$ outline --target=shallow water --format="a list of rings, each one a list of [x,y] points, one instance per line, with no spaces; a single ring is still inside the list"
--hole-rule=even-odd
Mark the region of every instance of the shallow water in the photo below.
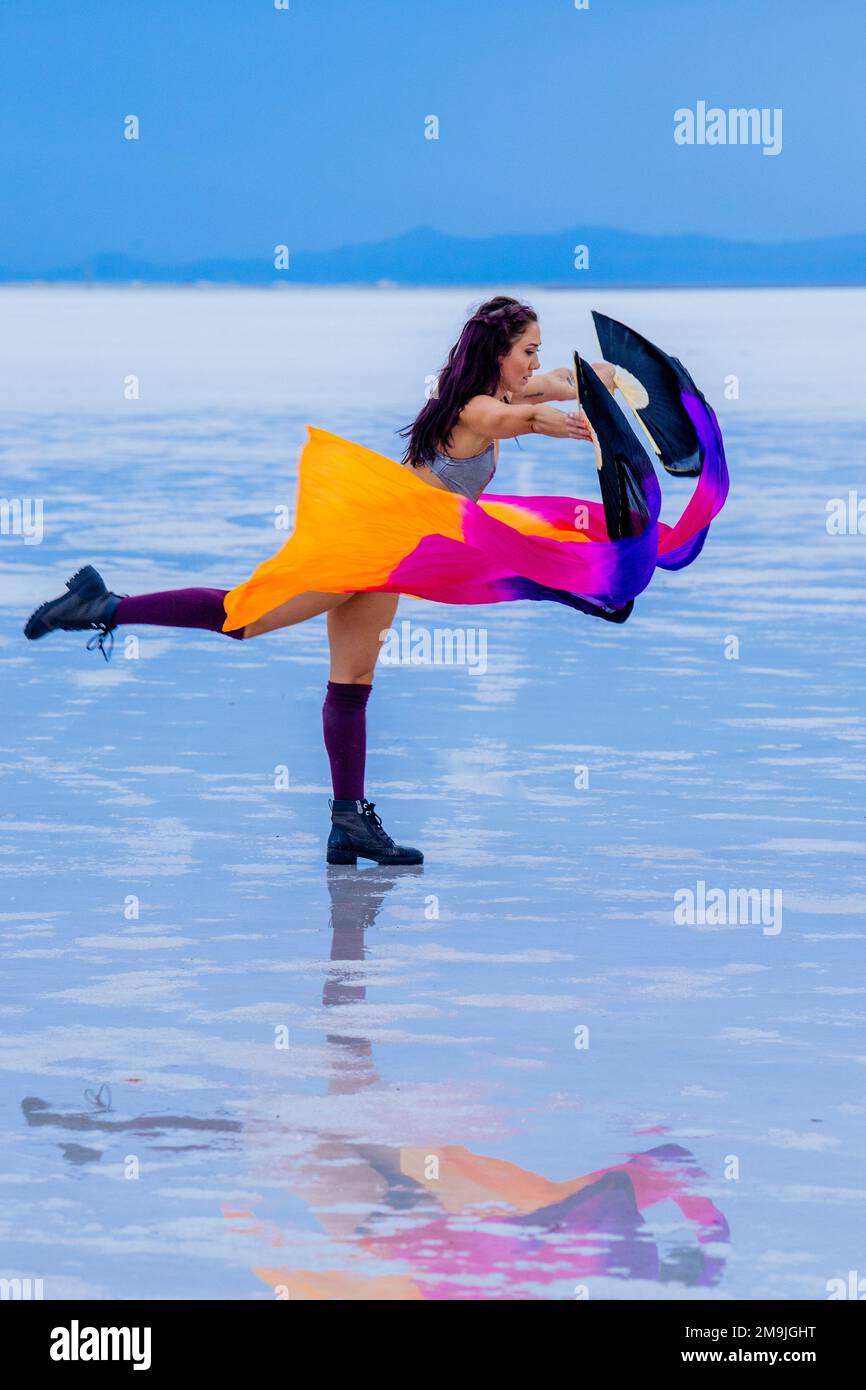
[[[546,366],[591,348],[589,305],[624,318],[683,358],[718,411],[731,464],[732,496],[693,569],[657,577],[621,630],[545,604],[452,610],[403,599],[399,616],[417,628],[468,627],[486,638],[486,667],[383,665],[371,700],[368,789],[395,835],[426,850],[423,870],[325,869],[328,783],[319,725],[327,655],[322,621],[243,646],[214,635],[141,629],[137,656],[120,638],[109,666],[75,634],[24,644],[22,619],[88,560],[121,592],[238,581],[282,540],[273,510],[289,501],[305,423],[317,423],[391,454],[465,308],[482,296],[469,291],[14,290],[0,292],[10,332],[3,347],[4,493],[44,499],[44,539],[0,535],[3,704],[0,1276],[44,1279],[45,1297],[826,1298],[827,1281],[863,1269],[865,1077],[864,535],[827,535],[826,502],[859,486],[866,424],[850,383],[862,377],[863,292],[539,294]],[[503,447],[495,489],[595,496],[591,450],[537,439]],[[679,925],[676,894],[764,888],[764,917]],[[689,485],[662,478],[668,517],[683,507]],[[128,375],[139,376],[140,399],[122,398]],[[740,377],[739,399],[724,398],[729,375]]]

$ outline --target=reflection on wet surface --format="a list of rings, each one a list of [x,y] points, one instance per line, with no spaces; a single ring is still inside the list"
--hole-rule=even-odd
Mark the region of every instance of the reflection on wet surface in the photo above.
[[[596,1275],[717,1284],[723,1264],[720,1252],[728,1238],[727,1222],[709,1198],[699,1195],[706,1177],[687,1150],[677,1145],[662,1145],[601,1170],[560,1182],[459,1145],[393,1147],[348,1142],[336,1134],[320,1135],[305,1166],[291,1176],[290,1189],[310,1207],[331,1239],[335,1268],[310,1270],[280,1266],[256,1271],[283,1298],[533,1298],[578,1280],[572,1296],[589,1297],[589,1286],[578,1282]],[[332,963],[363,960],[365,930],[372,925],[400,870],[380,869],[364,873],[328,868],[331,903]],[[378,1081],[371,1044],[364,1037],[328,1032],[334,1060],[328,1093],[345,1095]],[[645,1210],[671,1199],[691,1227],[692,1241],[661,1251],[644,1219]],[[331,968],[326,977],[322,1004],[333,1009],[365,1000],[367,990],[342,968]]]
[[[590,1297],[591,1280],[601,1276],[713,1286],[720,1280],[729,1233],[725,1217],[706,1193],[707,1177],[687,1148],[669,1142],[631,1153],[622,1161],[560,1181],[457,1143],[392,1145],[366,1142],[344,1129],[292,1124],[290,1097],[269,1140],[272,1152],[288,1141],[295,1158],[281,1165],[283,1184],[321,1227],[317,1268],[255,1263],[252,1271],[281,1298],[416,1299]],[[330,961],[322,963],[322,1006],[326,1029],[321,1074],[327,1096],[346,1097],[381,1085],[373,1044],[359,1021],[366,1000],[366,940],[389,893],[403,880],[422,878],[423,869],[356,869],[325,867],[330,904]],[[72,1166],[112,1159],[111,1137],[139,1146],[145,1171],[152,1153],[214,1153],[216,1136],[237,1136],[245,1152],[257,1148],[268,1129],[267,1115],[250,1113],[243,1122],[215,1116],[147,1112],[120,1118],[113,1107],[109,1085],[85,1091],[86,1109],[60,1109],[32,1095],[20,1106],[27,1125],[55,1131],[59,1152]],[[222,1207],[232,1231],[291,1258],[294,1233],[249,1208]],[[654,1207],[673,1202],[681,1220],[658,1235],[651,1226]],[[60,1136],[83,1132],[106,1147],[88,1147]]]
[[[819,1298],[863,1258],[864,922],[866,899],[862,538],[826,535],[825,499],[846,494],[864,428],[825,393],[826,417],[793,430],[782,375],[766,417],[750,401],[720,403],[735,491],[698,565],[658,579],[622,631],[528,604],[461,611],[462,624],[487,630],[488,672],[396,666],[380,670],[370,708],[370,787],[390,829],[427,852],[423,870],[325,869],[328,783],[319,734],[326,647],[320,623],[241,648],[208,634],[142,633],[139,652],[98,664],[75,636],[27,648],[18,631],[31,602],[90,559],[122,590],[236,582],[282,537],[267,539],[307,418],[388,452],[414,397],[397,412],[385,386],[333,408],[302,381],[291,413],[271,399],[213,401],[202,362],[191,368],[189,413],[154,396],[139,417],[88,399],[83,343],[79,407],[7,401],[7,445],[30,493],[46,498],[43,545],[2,549],[0,659],[6,709],[1,750],[0,1275],[44,1278],[46,1297],[371,1298]],[[674,922],[675,894],[710,889],[781,889],[785,908],[778,935],[754,921]],[[590,466],[536,440],[501,459],[502,489],[570,493],[591,487]],[[689,314],[713,314],[713,296],[626,296],[599,306],[678,346]],[[706,389],[736,366],[738,334],[763,343],[767,306],[744,303],[702,362],[693,338],[681,351]],[[383,335],[412,308],[407,295],[384,298]],[[107,332],[118,305],[94,299],[88,332]],[[340,297],[324,295],[322,341],[337,336]],[[443,609],[403,600],[414,624],[442,624]],[[786,306],[792,345],[809,330],[809,312]],[[546,341],[574,310],[552,295]],[[418,323],[442,312],[420,295]],[[275,791],[275,766],[288,767],[288,788]],[[244,335],[230,344],[237,373]],[[815,331],[826,340],[832,304]]]

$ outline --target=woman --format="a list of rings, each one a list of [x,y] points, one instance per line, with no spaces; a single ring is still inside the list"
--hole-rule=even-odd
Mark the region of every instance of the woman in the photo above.
[[[440,374],[436,393],[405,432],[409,439],[403,464],[312,426],[300,462],[295,528],[283,547],[235,589],[184,589],[130,598],[111,593],[91,565],[67,581],[67,593],[39,607],[25,626],[26,637],[95,627],[97,646],[122,623],[199,628],[247,639],[327,613],[331,668],[322,720],[334,787],[327,863],[356,863],[359,856],[396,865],[424,862],[420,850],[393,843],[363,791],[367,701],[381,644],[402,594],[439,603],[501,603],[523,598],[553,602],[621,624],[657,569],[682,570],[700,554],[712,521],[727,497],[727,467],[717,418],[682,363],[613,318],[593,313],[607,362],[590,365],[574,354],[575,376],[564,368],[538,375],[539,320],[529,305],[498,295],[468,319]],[[592,439],[602,503],[570,497],[481,496],[495,472],[499,440],[541,433],[556,439]],[[623,392],[660,463],[672,474],[699,480],[676,525],[658,520],[662,496],[651,461],[612,397],[613,387]],[[548,402],[571,399],[576,380],[584,412],[558,410]]]
[[[544,403],[575,398],[574,375],[565,369],[532,379],[539,366],[540,335],[534,310],[502,295],[485,303],[465,325],[441,375],[437,395],[429,400],[408,432],[411,437],[406,459],[426,483],[477,499],[496,471],[498,440],[536,432],[563,439],[589,439],[586,423],[577,412],[565,413]],[[400,596],[392,593],[337,593],[310,591],[297,594],[258,619],[227,634],[245,640],[327,614],[331,672],[323,709],[323,730],[333,781],[332,826],[327,853],[328,863],[352,863],[360,856],[392,864],[421,863],[421,851],[393,843],[364,794],[366,708],[381,643],[393,620]],[[226,590],[188,589],[124,598],[110,592],[90,565],[68,581],[68,593],[39,607],[25,626],[25,636],[34,640],[53,630],[98,629],[100,646],[105,634],[122,625],[153,625],[224,630]]]

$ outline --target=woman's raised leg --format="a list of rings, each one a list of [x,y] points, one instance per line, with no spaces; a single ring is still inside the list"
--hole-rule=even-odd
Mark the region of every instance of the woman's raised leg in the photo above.
[[[314,591],[308,591],[294,596],[252,623],[246,625],[242,635],[247,639],[298,624],[326,612],[330,612],[350,602],[356,595],[351,594]]]
[[[119,626],[157,626],[203,630],[223,633],[226,616],[224,600],[228,590],[202,587],[178,589],[124,597],[109,590],[98,571],[92,565],[86,565],[68,580],[63,594],[42,604],[29,618],[24,630],[29,640],[36,640],[56,630],[74,631],[95,630],[104,656],[109,654],[102,642]],[[309,591],[295,596],[244,629],[230,630],[226,635],[238,639],[255,636],[303,621],[350,601],[352,594]]]

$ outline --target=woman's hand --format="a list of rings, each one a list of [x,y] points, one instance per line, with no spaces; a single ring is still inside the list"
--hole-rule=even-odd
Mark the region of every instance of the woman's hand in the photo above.
[[[554,438],[571,438],[581,440],[589,440],[592,436],[585,416],[582,412],[565,412],[549,405],[539,405],[533,409],[532,432],[541,434]]]

